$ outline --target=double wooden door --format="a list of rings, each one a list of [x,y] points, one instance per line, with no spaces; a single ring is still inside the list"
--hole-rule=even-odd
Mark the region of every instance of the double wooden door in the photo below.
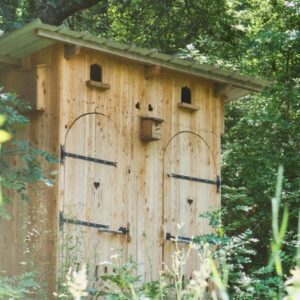
[[[123,262],[127,259],[128,244],[132,233],[133,237],[131,250],[137,249],[140,241],[153,236],[147,232],[148,228],[139,231],[136,227],[140,216],[135,212],[130,211],[132,224],[128,224],[129,214],[129,198],[137,199],[131,202],[131,209],[135,210],[146,195],[130,195],[126,191],[130,190],[129,185],[144,185],[139,180],[138,173],[129,175],[127,167],[136,162],[128,162],[123,150],[122,133],[118,127],[105,115],[97,113],[89,113],[78,117],[69,128],[61,152],[64,167],[63,188],[64,195],[60,210],[61,248],[60,253],[63,265],[71,265],[84,263],[88,264],[90,280],[97,280],[99,275],[111,271],[103,262],[108,261],[115,252],[122,248]],[[163,247],[157,246],[162,252],[163,262],[170,267],[175,248],[174,237],[179,236],[179,243],[182,248],[187,250],[189,240],[196,235],[206,234],[210,232],[208,220],[200,219],[199,215],[209,210],[212,206],[217,205],[217,193],[218,183],[215,159],[208,143],[200,136],[192,132],[185,131],[177,134],[170,140],[165,149],[163,160],[163,177],[159,176],[154,168],[152,176],[158,180],[162,180],[161,184],[163,197],[163,212],[156,212],[162,216],[162,221],[160,225],[164,228],[164,236]],[[193,270],[198,267],[200,262],[197,254],[192,254],[188,261],[185,271],[186,276],[190,276]],[[152,195],[150,201],[161,201],[159,195]],[[155,243],[159,240],[156,236],[153,241],[147,239],[147,243]],[[146,235],[138,236],[138,232],[145,232]],[[131,181],[128,177],[135,178],[136,182]],[[158,202],[153,206],[162,207]],[[161,264],[155,268],[161,270]],[[154,261],[158,261],[154,257],[150,257]],[[139,265],[146,262],[138,261]]]

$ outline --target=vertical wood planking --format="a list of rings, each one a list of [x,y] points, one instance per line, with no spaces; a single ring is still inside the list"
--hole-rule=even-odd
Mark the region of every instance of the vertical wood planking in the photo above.
[[[35,56],[33,63],[37,64],[45,63],[49,65],[46,69],[46,112],[35,120],[31,134],[37,145],[58,153],[59,144],[64,144],[67,131],[72,131],[65,149],[84,155],[117,161],[118,165],[116,169],[70,158],[66,158],[59,177],[58,210],[55,201],[36,205],[36,209],[42,206],[52,212],[51,216],[42,227],[55,231],[58,225],[54,220],[59,209],[84,220],[110,224],[112,229],[130,224],[130,240],[125,236],[117,236],[64,224],[65,232],[78,237],[78,260],[91,262],[94,267],[103,260],[110,257],[112,248],[122,248],[125,261],[131,254],[138,263],[138,273],[149,279],[156,279],[164,259],[170,267],[174,245],[165,240],[161,232],[162,226],[172,234],[177,234],[177,223],[184,221],[183,235],[188,236],[211,232],[207,222],[198,219],[198,214],[208,209],[211,205],[218,204],[220,195],[216,193],[216,186],[180,180],[167,177],[169,172],[215,180],[220,171],[220,135],[222,131],[221,121],[223,109],[223,103],[212,95],[212,84],[207,81],[162,70],[159,75],[144,80],[144,66],[83,49],[79,55],[67,60],[63,59],[63,46],[55,46]],[[162,118],[162,140],[143,144],[139,139],[140,117],[145,115]],[[103,91],[87,87],[85,82],[89,79],[89,66],[95,63],[101,64],[103,73],[103,82],[110,84],[111,89]],[[200,111],[192,112],[177,108],[182,86],[189,86],[192,91],[192,104],[200,107]],[[48,249],[42,257],[50,257],[53,246],[45,237],[41,242],[41,246]],[[194,255],[187,266],[186,273],[191,275],[192,269],[200,262]],[[70,129],[72,122],[81,115],[95,112],[77,123]],[[57,187],[45,199],[56,199]],[[7,236],[1,239],[14,243],[19,236],[12,239]],[[9,82],[17,75],[6,74]],[[100,182],[100,187],[95,189],[94,182]],[[136,102],[140,103],[141,109],[135,108]],[[66,236],[60,235],[59,244]],[[193,199],[192,204],[188,204],[187,199]],[[214,159],[217,164],[217,173],[214,166]],[[149,111],[149,103],[154,110]],[[32,210],[32,218],[37,214]],[[90,279],[94,272],[90,269]]]
[[[15,198],[12,204],[12,221],[3,226],[9,226],[7,231],[13,238],[17,237],[18,244],[13,240],[8,244],[7,253],[2,256],[6,258],[6,262],[1,263],[1,268],[8,269],[15,274],[26,270],[19,262],[27,260],[33,262],[36,269],[43,273],[47,272],[48,276],[48,289],[50,293],[54,290],[55,282],[55,254],[56,246],[55,242],[56,226],[57,184],[52,188],[42,187],[37,195],[32,192],[32,187],[29,188],[31,199],[30,203],[19,203],[20,199]],[[55,88],[58,86],[59,78],[59,52],[50,53],[48,48],[32,56],[32,61],[34,65],[43,64],[47,64],[42,77],[37,78],[37,87],[38,91],[42,91],[42,95],[47,111],[42,114],[32,113],[28,115],[31,120],[31,125],[29,129],[22,132],[22,139],[28,139],[36,147],[58,155],[59,151],[58,142],[58,133],[59,111],[57,103],[59,98]],[[11,82],[7,86],[10,90],[20,92],[18,88],[18,75],[16,74],[9,79],[9,71],[6,78]],[[48,172],[58,167],[44,163],[42,164]],[[24,239],[32,234],[35,237],[27,243]],[[29,252],[25,255],[23,254],[28,244],[30,247]],[[12,257],[13,261],[9,261],[8,257]],[[7,81],[4,77],[3,82]],[[37,91],[37,95],[41,96]]]
[[[26,271],[26,267],[19,263],[25,261],[25,256],[26,244],[24,243],[24,239],[27,233],[26,217],[27,215],[28,207],[27,203],[20,202],[18,195],[9,194],[13,202],[5,207],[6,211],[10,214],[11,218],[9,221],[1,218],[0,223],[1,232],[0,241],[1,252],[2,254],[0,258],[0,269],[7,273],[4,274],[11,275]],[[0,76],[0,84],[4,89],[5,92],[13,92],[20,93],[20,74],[16,68],[10,68],[6,67]],[[28,129],[17,136],[22,139],[28,137]],[[20,162],[16,157],[11,160],[11,164],[17,164]]]

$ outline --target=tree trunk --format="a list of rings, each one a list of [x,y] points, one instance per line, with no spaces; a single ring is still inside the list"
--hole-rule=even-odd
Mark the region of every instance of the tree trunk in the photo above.
[[[59,25],[68,17],[79,11],[89,8],[97,4],[100,0],[77,0],[73,1],[65,0],[57,0],[55,4],[51,3],[51,4],[46,1],[35,1],[37,0],[31,2],[32,17],[41,19],[42,22],[53,25]]]

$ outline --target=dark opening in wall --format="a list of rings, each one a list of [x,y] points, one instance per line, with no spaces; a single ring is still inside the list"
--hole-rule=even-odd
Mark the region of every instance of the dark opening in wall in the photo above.
[[[182,103],[186,103],[191,104],[192,102],[191,92],[190,88],[189,88],[185,86],[186,87],[182,87],[181,92],[181,101]]]
[[[102,82],[102,70],[101,66],[97,64],[93,64],[92,66],[91,64],[90,71],[90,80],[100,82]]]

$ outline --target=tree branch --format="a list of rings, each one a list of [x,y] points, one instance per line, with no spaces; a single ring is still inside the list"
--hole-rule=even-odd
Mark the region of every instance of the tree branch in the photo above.
[[[34,13],[31,15],[35,18],[40,18],[42,22],[53,25],[59,25],[68,17],[79,11],[89,8],[97,4],[100,0],[78,0],[74,1],[64,0],[60,0],[56,5],[44,3],[40,3],[35,5]]]

